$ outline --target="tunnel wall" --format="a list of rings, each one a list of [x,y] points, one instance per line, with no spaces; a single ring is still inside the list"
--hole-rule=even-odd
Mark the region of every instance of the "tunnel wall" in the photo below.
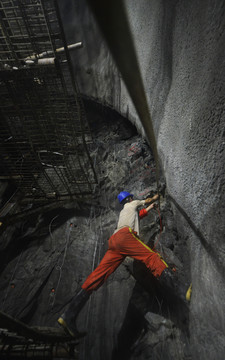
[[[225,133],[224,129],[225,57],[225,2],[221,0],[178,1],[140,0],[128,0],[125,2],[153,122],[161,165],[166,181],[168,193],[171,197],[171,203],[176,214],[178,230],[186,237],[191,261],[190,267],[193,290],[190,323],[194,358],[209,359],[223,359],[223,351],[225,343],[224,332],[224,301],[225,295],[224,276],[225,256],[224,233],[224,149]],[[64,14],[70,12],[70,17],[66,20],[68,42],[83,41],[84,47],[73,54],[73,61],[81,93],[86,97],[111,107],[132,121],[136,126],[140,133],[144,133],[121,78],[91,14],[83,1],[71,2],[64,2],[62,10]]]

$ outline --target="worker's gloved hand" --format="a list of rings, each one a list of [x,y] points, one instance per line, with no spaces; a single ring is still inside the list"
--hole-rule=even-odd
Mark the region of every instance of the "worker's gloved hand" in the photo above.
[[[157,194],[155,195],[151,198],[147,198],[145,201],[146,205],[147,204],[151,203],[155,201],[159,198],[159,195]]]

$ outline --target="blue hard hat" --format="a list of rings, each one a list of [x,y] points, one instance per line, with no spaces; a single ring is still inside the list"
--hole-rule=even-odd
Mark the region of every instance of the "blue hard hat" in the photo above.
[[[122,193],[121,191],[117,197],[120,203],[122,203],[123,200],[130,196],[131,197],[135,196],[134,195],[129,193],[130,192],[124,191],[122,191]]]

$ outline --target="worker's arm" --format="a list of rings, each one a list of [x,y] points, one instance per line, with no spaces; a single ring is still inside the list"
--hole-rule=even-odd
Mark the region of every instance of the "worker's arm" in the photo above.
[[[157,199],[158,201],[159,195],[157,194],[155,195],[151,198],[149,198],[145,199],[145,204],[150,204],[156,201]]]
[[[150,204],[147,208],[144,209],[148,212],[153,208],[154,208],[155,204],[155,203]]]
[[[147,198],[145,201],[145,204],[149,204],[149,203],[151,204],[147,207],[139,211],[139,215],[140,219],[141,219],[148,215],[148,213],[153,207],[154,209],[155,203],[154,203],[159,197],[159,196],[157,193],[155,196],[151,198]]]
[[[140,219],[141,219],[148,215],[148,212],[153,208],[155,204],[153,203],[151,204],[146,208],[144,208],[139,211],[139,215]]]

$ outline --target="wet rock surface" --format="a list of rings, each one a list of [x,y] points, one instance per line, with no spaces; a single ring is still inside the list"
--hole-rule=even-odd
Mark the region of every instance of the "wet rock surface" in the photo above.
[[[93,136],[93,143],[90,147],[91,155],[96,165],[99,182],[92,197],[78,207],[70,204],[45,213],[36,214],[13,226],[9,226],[1,236],[1,257],[0,294],[1,310],[31,325],[40,326],[57,326],[57,319],[87,276],[99,263],[107,248],[107,240],[116,228],[120,208],[116,196],[122,190],[131,191],[139,200],[157,192],[156,185],[155,167],[151,150],[132,125],[114,111],[102,107],[86,100],[85,105]],[[101,288],[93,294],[78,318],[79,329],[87,329],[87,336],[81,340],[77,349],[80,359],[156,359],[189,359],[188,310],[171,292],[164,290],[142,264],[127,258]],[[164,180],[160,177],[160,190],[165,195],[161,197],[160,213],[162,223],[160,235],[160,220],[158,212],[153,210],[142,220],[140,236],[148,246],[155,246],[171,267],[176,267],[176,275],[186,288],[190,283],[186,239],[178,235],[172,208],[167,198]]]

